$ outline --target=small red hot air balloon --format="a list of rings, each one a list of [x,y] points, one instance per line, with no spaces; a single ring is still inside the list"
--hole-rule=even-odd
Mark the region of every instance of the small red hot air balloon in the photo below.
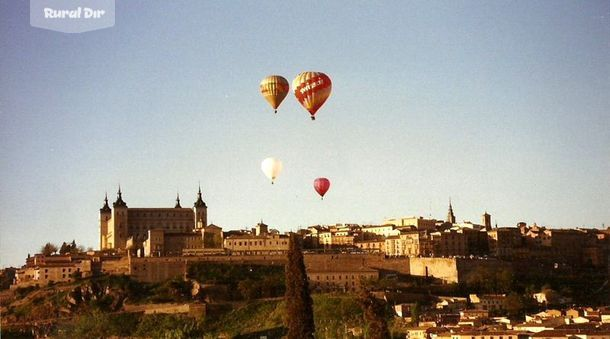
[[[314,188],[318,194],[322,197],[321,199],[323,200],[323,197],[330,187],[330,183],[329,179],[321,177],[314,180]]]

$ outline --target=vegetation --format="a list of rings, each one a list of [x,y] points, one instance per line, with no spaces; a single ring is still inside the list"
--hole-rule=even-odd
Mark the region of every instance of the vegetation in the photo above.
[[[513,271],[509,268],[495,268],[480,266],[467,274],[465,281],[467,287],[466,289],[471,293],[508,293],[514,285],[515,280]]]
[[[313,338],[315,331],[313,308],[313,301],[310,295],[308,282],[306,273],[302,251],[302,239],[295,234],[291,234],[288,253],[288,262],[286,266],[286,292],[285,296],[286,306],[286,321],[288,330],[287,339]]]
[[[285,304],[282,300],[276,299],[274,300],[257,300],[222,308],[217,307],[210,309],[203,325],[204,333],[213,334],[214,338],[222,333],[229,335],[232,337],[241,334],[250,333],[263,330],[268,330],[283,327],[284,316],[285,312]]]
[[[285,291],[285,283],[284,270],[282,266],[259,265],[241,265],[221,263],[194,263],[189,266],[187,276],[201,283],[208,284],[225,285],[227,287],[226,291],[230,300],[240,300],[244,299],[249,300],[260,298],[278,297],[283,295]]]
[[[9,289],[9,288],[12,283],[14,278],[15,278],[16,268],[10,267],[4,269],[2,274],[0,276],[0,290],[4,290]]]
[[[82,253],[86,251],[84,246],[82,245],[78,245],[78,247],[76,243],[74,239],[71,243],[69,243],[63,242],[62,245],[59,250],[59,254],[73,254]]]
[[[411,309],[411,323],[416,326],[420,325],[419,324],[419,320],[421,312],[420,307],[420,303],[418,302],[416,302],[414,306]]]
[[[363,315],[363,309],[355,296],[347,294],[340,294],[336,295],[330,294],[318,294],[313,296],[314,317],[315,321],[316,331],[315,338],[342,337],[348,328],[356,327],[362,325]]]
[[[58,337],[122,337],[183,338],[198,337],[215,338],[222,335],[239,338],[249,338],[259,334],[271,337],[290,335],[289,326],[293,318],[291,307],[306,305],[307,299],[298,303],[289,291],[297,291],[296,298],[304,298],[301,288],[307,288],[303,263],[296,252],[296,265],[275,266],[199,263],[189,266],[188,277],[208,285],[194,286],[192,280],[177,278],[154,284],[138,282],[127,276],[111,275],[92,278],[81,278],[74,282],[39,288],[33,287],[15,290],[16,301],[9,305],[3,315],[11,322],[37,322],[51,318],[62,318],[65,323],[37,331],[37,335],[50,335]],[[538,270],[524,274],[503,268],[474,269],[460,284],[438,284],[431,278],[393,275],[365,284],[369,289],[393,291],[400,290],[413,294],[465,296],[470,293],[506,293],[502,315],[521,319],[525,313],[532,313],[541,309],[530,296],[534,292],[547,291],[551,304],[562,297],[572,297],[578,305],[607,302],[610,292],[602,275],[586,268],[580,271]],[[292,337],[343,337],[351,333],[364,333],[367,338],[385,338],[389,333],[404,334],[405,321],[395,319],[385,303],[366,293],[359,297],[349,294],[306,294],[309,302],[310,315],[303,319],[303,313],[298,313],[298,331],[305,331],[303,324],[312,319],[307,333]],[[120,313],[124,303],[137,304],[168,302],[190,302],[197,298],[209,298],[217,293],[213,288],[220,287],[230,298],[207,304],[205,320],[176,315],[149,315]],[[415,323],[421,310],[432,300],[423,297],[410,311]],[[3,329],[2,335],[8,337],[20,334],[10,329]],[[193,297],[191,293],[199,289],[199,296]]]
[[[46,256],[49,256],[57,252],[58,251],[58,247],[56,245],[49,242],[48,241],[45,245],[44,244],[39,252]]]
[[[386,303],[377,299],[367,291],[363,291],[360,296],[359,301],[361,304],[364,311],[364,316],[367,327],[367,337],[373,339],[380,339],[389,338],[390,336],[386,319],[388,315],[386,311]]]

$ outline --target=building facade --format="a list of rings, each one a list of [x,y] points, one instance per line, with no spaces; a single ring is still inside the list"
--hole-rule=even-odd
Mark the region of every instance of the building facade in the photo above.
[[[178,233],[190,239],[181,239],[176,242],[196,242],[197,237],[203,238],[202,233],[207,225],[207,206],[202,198],[200,187],[193,208],[183,208],[180,204],[180,200],[178,196],[174,208],[129,208],[123,199],[121,189],[119,188],[116,201],[110,207],[106,196],[103,206],[100,210],[100,250],[126,250],[130,248],[143,251],[145,241],[154,242],[151,238],[151,233],[159,238],[161,233],[176,240]],[[159,243],[151,244],[150,252],[159,251]]]

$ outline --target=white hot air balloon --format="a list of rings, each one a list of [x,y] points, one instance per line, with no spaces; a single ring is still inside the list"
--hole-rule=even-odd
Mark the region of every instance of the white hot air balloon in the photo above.
[[[261,165],[261,168],[264,174],[270,179],[272,184],[273,184],[275,180],[282,170],[282,162],[279,160],[272,157],[271,157],[264,159]]]

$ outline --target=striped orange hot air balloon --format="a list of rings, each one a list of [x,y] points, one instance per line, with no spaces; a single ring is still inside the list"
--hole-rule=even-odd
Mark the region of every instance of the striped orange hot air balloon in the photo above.
[[[277,114],[277,109],[288,93],[289,91],[289,84],[287,80],[283,77],[278,75],[272,75],[263,79],[260,84],[260,89],[261,93],[275,111]]]
[[[292,84],[295,96],[301,104],[311,115],[311,119],[315,121],[315,115],[319,108],[323,105],[330,95],[332,86],[330,78],[326,74],[319,72],[302,72],[294,79]]]

